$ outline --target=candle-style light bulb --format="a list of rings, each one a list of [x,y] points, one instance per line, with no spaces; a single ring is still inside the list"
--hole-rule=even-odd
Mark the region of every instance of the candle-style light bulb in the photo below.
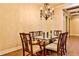
[[[50,7],[51,6],[48,6],[48,10]]]
[[[50,10],[51,13],[53,10]]]
[[[54,10],[54,8],[51,9]]]
[[[40,9],[41,10],[43,10],[42,6]]]
[[[45,14],[47,14],[47,11],[45,11]]]

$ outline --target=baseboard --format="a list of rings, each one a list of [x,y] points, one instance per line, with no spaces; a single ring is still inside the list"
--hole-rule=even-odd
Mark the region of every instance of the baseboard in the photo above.
[[[0,55],[3,55],[11,52],[14,51],[21,49],[22,49],[22,46],[19,46],[15,47],[8,49],[1,51],[0,50]]]
[[[79,34],[70,34],[70,36],[79,36]]]

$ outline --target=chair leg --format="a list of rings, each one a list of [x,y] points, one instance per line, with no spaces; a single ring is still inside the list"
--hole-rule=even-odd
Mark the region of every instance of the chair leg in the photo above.
[[[63,48],[63,53],[65,56],[65,52]]]
[[[67,54],[67,49],[65,47],[65,51]]]
[[[63,54],[63,49],[61,49],[61,57]]]
[[[23,56],[25,56],[25,51],[23,49]]]
[[[67,53],[66,43],[65,46],[65,52]]]

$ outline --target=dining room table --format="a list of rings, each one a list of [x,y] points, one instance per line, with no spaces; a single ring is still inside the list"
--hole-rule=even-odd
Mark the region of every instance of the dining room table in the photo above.
[[[52,43],[56,41],[56,38],[58,38],[58,36],[54,36],[54,35],[51,37],[40,36],[36,36],[33,38],[40,40],[41,44],[40,44],[43,48],[43,54],[42,55],[46,56],[47,54],[46,53],[45,46],[47,45],[46,42],[49,41],[48,44]]]

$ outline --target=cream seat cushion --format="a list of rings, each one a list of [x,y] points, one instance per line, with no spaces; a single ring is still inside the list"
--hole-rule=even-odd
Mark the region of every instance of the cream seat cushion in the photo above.
[[[41,51],[40,46],[38,45],[33,45],[33,54],[35,54],[37,52]]]
[[[38,45],[32,45],[33,54],[37,53],[37,52],[41,51],[40,46]],[[30,46],[29,49],[31,52]]]
[[[53,50],[53,51],[57,51],[57,44],[51,43],[52,44],[48,44],[46,47],[46,49]]]
[[[36,40],[32,40],[32,44],[35,44],[39,42]]]

